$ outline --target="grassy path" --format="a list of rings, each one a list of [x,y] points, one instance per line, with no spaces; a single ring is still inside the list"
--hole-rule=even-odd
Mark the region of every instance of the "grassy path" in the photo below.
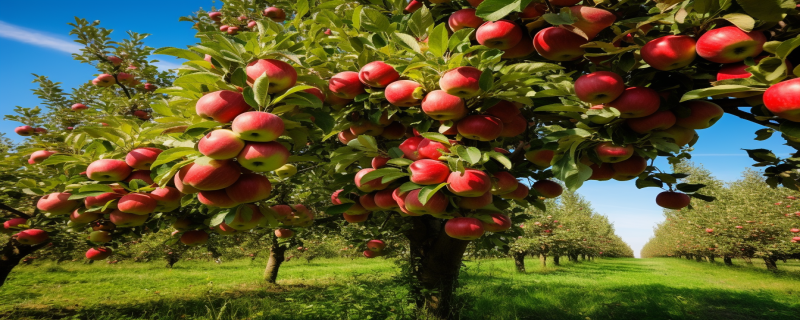
[[[119,265],[66,263],[61,265],[24,266],[17,269],[0,292],[0,319],[52,319],[56,318],[97,319],[414,319],[412,309],[405,299],[406,291],[392,279],[399,269],[390,260],[376,259],[291,261],[282,268],[278,287],[265,285],[261,280],[262,264],[244,260],[216,264],[208,262],[182,261],[172,270],[163,268],[163,262]],[[534,267],[526,274],[515,273],[512,259],[469,261],[461,279],[462,318],[467,319],[763,319],[777,320],[800,319],[800,263],[778,264],[785,272],[775,275],[754,267],[728,267],[675,259],[607,259],[594,262],[570,263],[544,269]],[[539,261],[530,259],[529,265]]]

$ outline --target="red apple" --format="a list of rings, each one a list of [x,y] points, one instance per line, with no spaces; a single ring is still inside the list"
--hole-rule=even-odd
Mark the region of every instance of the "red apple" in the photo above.
[[[387,189],[376,192],[373,199],[375,203],[380,209],[385,210],[393,209],[398,207],[398,203],[394,199],[392,195],[395,189]],[[379,210],[374,210],[377,211]]]
[[[411,0],[405,8],[404,11],[404,13],[412,13],[416,11],[423,6],[423,2],[422,4],[421,0]]]
[[[763,46],[766,41],[766,37],[762,31],[757,31],[745,32],[735,26],[728,26],[708,31],[698,39],[696,48],[697,54],[709,61],[717,63],[730,63],[743,61],[748,57],[757,57],[763,50]]]
[[[442,152],[448,153],[450,150],[445,144],[427,139],[423,139],[419,144],[417,150],[421,158],[437,160],[442,156]]]
[[[606,104],[606,107],[614,107],[621,113],[620,118],[641,118],[655,113],[660,108],[660,96],[655,90],[645,87],[627,87],[619,97],[611,102]]]
[[[265,218],[258,206],[251,204],[244,204],[237,207],[235,215],[233,220],[228,225],[232,228],[239,231],[244,231],[252,229],[258,226]]]
[[[514,191],[499,196],[504,199],[517,200],[523,200],[528,196],[529,192],[529,188],[525,185],[521,183],[518,182],[517,187]]]
[[[487,192],[482,195],[477,197],[459,197],[455,198],[456,205],[460,208],[464,209],[473,210],[479,209],[485,207],[493,202],[493,197],[491,192]]]
[[[274,93],[284,91],[294,86],[297,80],[297,71],[289,64],[280,60],[270,59],[259,59],[248,64],[246,68],[247,79],[249,84],[252,85],[255,81],[258,78],[266,72],[269,81],[268,93]]]
[[[268,7],[263,11],[262,15],[274,21],[275,22],[284,22],[286,19],[286,14],[283,9],[276,7]]]
[[[519,17],[523,19],[533,19],[541,16],[545,14],[548,9],[547,5],[544,3],[531,2],[524,8],[522,12],[519,13]]]
[[[682,68],[687,66],[693,62],[696,56],[695,46],[696,42],[693,38],[683,35],[667,35],[650,41],[641,48],[641,56],[650,66],[658,70],[667,71]]]
[[[474,240],[482,236],[485,232],[484,226],[483,222],[478,219],[470,217],[459,217],[448,220],[445,225],[445,231],[447,235],[453,238],[463,240]]]
[[[23,218],[11,218],[3,223],[3,231],[10,231],[10,229],[18,226],[22,224],[27,224],[27,219]]]
[[[364,222],[369,219],[369,214],[362,214],[354,215],[346,213],[343,213],[343,216],[346,221],[350,223],[359,223]]]
[[[616,173],[613,168],[613,164],[609,163],[604,163],[600,164],[591,164],[590,167],[592,170],[592,174],[588,180],[593,180],[604,181],[612,179]]]
[[[356,72],[350,71],[346,71],[337,74],[332,77],[329,82],[329,90],[337,97],[345,99],[353,99],[360,94],[365,93],[364,87],[359,78],[359,74]]]
[[[387,163],[391,158],[379,156],[377,156],[372,159],[371,164],[373,169],[379,169],[385,167]]]
[[[15,133],[16,133],[21,136],[29,136],[33,134],[34,132],[34,128],[30,126],[26,125],[24,126],[20,126],[16,128],[15,129]]]
[[[658,111],[646,117],[629,119],[625,123],[634,131],[641,134],[644,134],[654,130],[664,130],[669,128],[676,124],[676,116],[670,110],[666,110],[662,111]]]
[[[147,194],[137,193],[130,193],[120,198],[117,206],[119,211],[126,213],[141,215],[147,215],[153,212],[158,205],[157,201]]]
[[[370,194],[366,194],[359,197],[359,203],[365,210],[370,211],[381,211],[382,209],[375,203],[375,199],[374,198],[376,193],[368,193]]]
[[[195,160],[193,164],[188,170],[182,178],[182,182],[191,186],[198,190],[204,191],[219,190],[230,186],[236,182],[240,175],[241,169],[236,163],[231,160],[216,160],[206,157],[202,157]]]
[[[364,134],[374,136],[378,136],[383,133],[384,128],[377,124],[364,120],[365,121],[360,121],[354,125],[350,127],[351,133],[356,137]]]
[[[135,171],[128,176],[124,181],[123,179],[124,182],[129,183],[133,180],[140,180],[142,181],[147,185],[155,186],[156,185],[151,177],[151,171],[149,170],[137,170],[139,171]],[[138,186],[141,187],[143,186]]]
[[[464,173],[457,171],[451,173],[447,181],[448,183],[447,188],[453,193],[459,196],[466,197],[478,197],[490,191],[492,187],[492,181],[488,174],[480,170],[472,169],[466,169]]]
[[[359,80],[365,85],[375,88],[383,88],[399,79],[399,73],[391,66],[382,61],[375,61],[364,65],[358,73]]]
[[[267,177],[253,173],[246,173],[241,175],[235,183],[225,189],[225,191],[232,200],[239,203],[246,203],[255,202],[267,199],[270,195],[272,189],[272,185]]]
[[[104,260],[109,257],[112,253],[112,249],[108,248],[101,247],[99,248],[91,248],[87,251],[85,255],[87,259],[99,261],[100,260]]]
[[[496,117],[488,115],[472,115],[460,120],[457,124],[457,129],[460,135],[468,139],[483,141],[490,141],[498,138],[503,131],[503,124],[501,120]]]
[[[582,101],[594,104],[601,104],[610,102],[616,99],[622,94],[625,89],[624,81],[617,73],[606,71],[598,71],[579,77],[575,82],[574,87],[576,96]]]
[[[498,213],[491,213],[488,215],[492,218],[492,223],[484,223],[484,227],[485,231],[492,232],[503,232],[511,228],[511,221],[509,217],[505,215]]]
[[[556,27],[549,27],[540,31],[534,36],[533,43],[535,49],[543,58],[554,61],[569,61],[578,59],[584,55],[585,51],[580,46],[589,43],[586,39],[565,29]]]
[[[421,185],[434,185],[442,183],[446,181],[450,174],[450,170],[446,164],[437,160],[427,159],[422,159],[416,161],[409,165],[409,169],[411,173],[411,177],[410,178],[411,182]]]
[[[554,198],[560,196],[563,192],[563,187],[559,184],[555,182],[548,180],[539,180],[532,185],[531,188],[537,191],[541,195],[546,198]]]
[[[504,171],[500,171],[493,173],[491,178],[492,184],[491,193],[494,195],[501,195],[513,192],[517,188],[519,183],[516,178],[508,172]]]
[[[357,138],[357,136],[353,134],[351,130],[346,130],[341,132],[337,135],[337,136],[340,142],[344,144],[348,144],[351,141]]]
[[[461,98],[441,90],[434,90],[426,95],[423,99],[421,105],[423,112],[433,119],[440,120],[450,120],[459,119],[465,116],[467,112],[464,102]]]
[[[501,101],[486,110],[486,114],[494,116],[501,120],[504,123],[512,122],[516,117],[520,115],[520,110],[512,103],[508,101]]]
[[[209,236],[205,231],[201,230],[190,230],[192,231],[187,231],[182,234],[180,238],[181,243],[188,246],[198,246],[206,244],[208,240]]]
[[[226,29],[226,33],[230,35],[236,35],[238,33],[239,29],[239,27],[231,26]]]
[[[585,34],[586,34],[588,39],[592,39],[604,29],[609,27],[616,21],[616,16],[611,12],[603,9],[587,6],[572,6],[570,9],[571,14],[577,21],[572,24],[572,26],[580,30]]]
[[[183,195],[178,189],[168,186],[157,188],[150,193],[150,197],[157,201],[157,206],[156,211],[171,211],[176,209],[180,207],[181,203],[181,199]]]
[[[111,192],[105,193],[95,196],[90,196],[84,199],[84,203],[85,207],[89,209],[94,208],[101,208],[106,205],[109,201],[115,200],[121,198],[124,194],[124,190],[120,190],[123,192]],[[116,202],[113,204],[109,205],[109,208],[113,208],[113,209],[117,208]]]
[[[680,147],[684,146],[688,144],[695,138],[696,134],[695,130],[682,127],[675,125],[665,130],[659,131],[654,131],[652,134],[653,137],[661,137],[676,144]]]
[[[99,87],[109,87],[115,84],[116,83],[116,79],[112,75],[108,74],[102,74],[93,80],[92,79],[92,84]]]
[[[78,200],[69,200],[71,193],[63,192],[58,193],[51,193],[40,198],[37,202],[37,208],[42,211],[55,215],[62,215],[69,214],[81,204]]]
[[[146,214],[142,215],[130,213],[125,213],[119,210],[115,210],[110,213],[109,220],[117,227],[124,228],[131,227],[135,227],[143,225],[150,216]]]
[[[92,162],[87,169],[87,177],[92,180],[99,181],[122,181],[131,173],[131,169],[125,162],[125,161],[113,159],[102,159]]]
[[[479,82],[482,72],[481,70],[474,67],[466,66],[462,66],[448,71],[443,74],[439,81],[440,88],[448,94],[454,96],[467,99],[477,96],[480,92]],[[428,96],[434,92],[430,92],[424,99],[430,99]],[[423,111],[425,107],[425,100],[423,100]],[[447,119],[440,119],[434,118],[438,120],[449,120]],[[437,99],[442,99],[441,97],[437,97]]]
[[[690,204],[690,197],[683,193],[668,191],[659,194],[656,198],[656,203],[660,206],[664,208],[671,209],[680,209],[686,207]]]
[[[513,117],[511,121],[503,123],[503,129],[500,133],[500,137],[504,137],[508,138],[515,137],[524,133],[527,128],[528,122],[525,118],[520,115],[520,116]]]
[[[210,158],[218,160],[232,159],[238,155],[244,147],[245,143],[239,136],[239,135],[230,130],[223,129],[219,129],[210,132],[202,138],[200,140],[198,144],[198,150],[204,155]]]
[[[125,159],[125,163],[129,166],[134,169],[143,170],[150,170],[151,165],[155,162],[159,155],[163,150],[156,148],[144,147],[134,149],[127,154]]]
[[[690,129],[703,129],[711,127],[714,124],[724,115],[724,110],[719,105],[706,101],[694,100],[696,101],[688,101],[683,103],[683,106],[690,110],[689,116],[681,118],[677,118],[676,125]]]
[[[32,153],[28,161],[29,164],[36,164],[41,163],[52,155],[57,153],[57,152],[45,150],[40,150]]]
[[[208,15],[209,18],[214,21],[220,21],[222,17],[222,13],[220,12],[209,12]]]
[[[468,9],[462,9],[455,12],[451,14],[448,20],[448,24],[451,30],[454,32],[464,28],[477,28],[481,26],[485,21],[481,18],[475,15],[476,10],[470,8]]]
[[[373,252],[382,252],[386,246],[385,242],[381,240],[369,240],[366,245],[369,250]]]
[[[242,150],[237,157],[238,163],[243,167],[252,171],[259,172],[264,172],[276,170],[286,164],[290,155],[289,150],[280,143],[274,141],[269,142],[247,142]]]
[[[507,20],[500,20],[498,21],[489,21],[482,24],[476,31],[476,38],[479,43],[489,48],[503,50],[510,49],[519,43],[522,38],[522,29],[517,25],[511,21]]]
[[[604,142],[597,145],[594,149],[598,157],[602,162],[609,163],[613,163],[620,162],[626,160],[631,157],[634,153],[634,147],[631,145],[619,146],[615,145],[611,142]]]
[[[415,136],[407,139],[397,147],[404,153],[404,157],[413,161],[420,160],[422,158],[418,151],[418,148],[420,144],[425,138]]]
[[[445,212],[449,202],[446,196],[440,191],[435,192],[424,206],[418,198],[421,189],[415,189],[408,193],[408,194],[405,198],[405,208],[410,212],[417,215],[429,214],[434,215],[441,214]]]
[[[783,81],[773,85],[767,89],[763,96],[763,101],[766,108],[779,117],[795,122],[800,122],[800,79],[794,79]]]
[[[71,105],[71,110],[76,111],[78,111],[88,109],[88,107],[83,104],[79,103],[78,103]]]
[[[274,141],[284,133],[284,123],[281,118],[271,113],[259,111],[251,111],[240,114],[233,120],[231,129],[242,139],[247,141],[264,142]]]
[[[540,169],[544,169],[550,167],[553,158],[555,154],[553,150],[541,149],[535,150],[537,149],[533,149],[527,151],[524,155],[526,159]]]
[[[238,115],[253,109],[245,102],[241,93],[227,90],[221,90],[206,94],[196,102],[196,114],[207,120],[213,120],[222,123],[227,123],[233,121]]]
[[[633,156],[626,160],[619,162],[611,164],[612,167],[615,173],[613,179],[620,181],[625,181],[630,180],[635,178],[645,171],[647,164],[647,159],[644,158],[637,155],[633,155]]]
[[[504,50],[504,54],[500,57],[503,59],[510,59],[523,58],[528,56],[532,54],[535,50],[532,40],[529,35],[523,34],[522,38],[518,44],[511,48]],[[542,4],[541,2],[537,4]]]
[[[416,89],[422,87],[419,83],[409,80],[399,80],[391,83],[386,87],[384,92],[386,100],[393,105],[400,107],[409,107],[419,105],[421,101],[420,99],[416,99],[413,94]]]
[[[357,173],[355,177],[355,181],[356,187],[360,190],[364,192],[371,192],[384,189],[388,187],[389,183],[381,183],[382,178],[373,179],[367,182],[362,182],[362,178],[367,174],[375,170],[371,168],[366,168],[361,170]]]
[[[274,231],[275,236],[278,238],[292,238],[294,235],[294,231],[290,229],[280,228]]]
[[[44,230],[38,229],[26,229],[16,234],[17,240],[20,243],[24,245],[35,245],[43,243],[49,239],[48,234]]]
[[[188,194],[193,194],[201,191],[193,187],[183,182],[186,174],[193,165],[193,163],[190,163],[179,170],[174,177],[173,181],[175,186],[181,193]]]
[[[134,79],[133,75],[126,73],[120,73],[118,74],[117,75],[117,83],[121,84],[122,85],[127,85],[129,86],[139,82]]]

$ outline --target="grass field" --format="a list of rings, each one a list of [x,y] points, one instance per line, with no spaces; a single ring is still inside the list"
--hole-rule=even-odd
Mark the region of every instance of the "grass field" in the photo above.
[[[162,262],[112,265],[70,263],[18,267],[0,292],[0,318],[9,319],[292,319],[414,319],[413,310],[406,300],[406,291],[392,279],[398,269],[391,260],[377,259],[290,261],[281,269],[279,286],[268,286],[261,281],[262,264],[247,260],[228,262],[218,265],[210,262],[182,261],[173,269],[165,269]],[[512,259],[469,261],[463,273],[459,295],[462,319],[771,319],[800,319],[800,262],[779,263],[780,274],[769,273],[759,266],[749,267],[738,261],[735,267],[673,259],[606,259],[593,262],[563,263],[561,267],[537,268],[538,260],[530,259],[527,274],[515,273]]]

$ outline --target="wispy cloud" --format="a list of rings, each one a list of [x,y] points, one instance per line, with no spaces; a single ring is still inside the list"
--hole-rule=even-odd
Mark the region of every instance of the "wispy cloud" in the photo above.
[[[7,22],[0,21],[0,37],[37,46],[64,52],[69,53],[78,53],[81,48],[80,45],[69,40],[65,39],[43,32],[29,29],[6,23]]]
[[[181,65],[169,62],[161,61],[157,62],[152,64],[154,65],[160,69],[165,70],[170,70],[177,69],[181,67]]]

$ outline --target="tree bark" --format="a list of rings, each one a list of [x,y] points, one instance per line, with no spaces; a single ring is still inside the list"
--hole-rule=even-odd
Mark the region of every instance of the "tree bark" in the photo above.
[[[710,263],[715,263],[715,256],[713,255],[709,255],[707,258]]]
[[[701,262],[703,261],[702,256],[698,255],[695,255],[695,261],[697,262]]]
[[[543,269],[547,267],[547,255],[543,253],[540,253],[539,256],[541,264],[541,266]]]
[[[751,257],[747,256],[743,256],[743,258],[748,265],[753,265],[753,263],[751,259]]]
[[[553,263],[555,266],[559,266],[560,264],[560,256],[557,254],[553,256]]]
[[[431,316],[437,319],[459,319],[458,308],[454,299],[454,292],[458,285],[458,277],[462,263],[462,258],[470,241],[451,238],[444,231],[445,221],[428,216],[410,217],[413,226],[404,233],[409,240],[410,248],[409,260],[414,281],[410,286],[419,310],[428,314],[419,318],[425,318]]]
[[[524,273],[526,272],[525,267],[525,262],[524,260],[525,256],[525,252],[513,252],[512,256],[514,260],[517,272]]]
[[[276,283],[280,266],[285,260],[285,251],[288,249],[284,246],[280,246],[278,242],[278,238],[273,234],[271,234],[272,244],[270,248],[270,252],[266,268],[264,274],[264,280],[272,284]]]
[[[173,268],[175,263],[177,263],[180,259],[184,250],[185,250],[183,247],[177,246],[174,248],[168,248],[168,250],[171,249],[167,254],[166,258],[167,262],[166,267],[169,268]]]
[[[692,260],[692,255],[687,254],[686,257],[687,260]]]
[[[585,254],[581,254],[581,260],[584,261],[586,260],[586,255]]]
[[[732,261],[732,257],[727,255],[723,257],[724,263],[724,264],[728,266],[732,266],[733,265]]]
[[[763,259],[768,270],[771,271],[775,272],[778,271],[777,265],[776,264],[777,258],[773,257],[764,257]]]
[[[15,237],[11,237],[3,248],[0,257],[0,287],[2,287],[11,271],[18,265],[23,258],[47,245],[49,242],[31,246],[29,245],[24,245],[18,242]]]

